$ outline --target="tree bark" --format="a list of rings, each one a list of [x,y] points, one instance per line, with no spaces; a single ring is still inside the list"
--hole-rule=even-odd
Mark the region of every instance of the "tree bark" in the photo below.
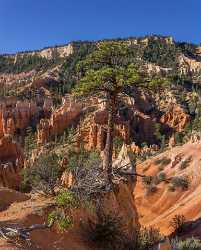
[[[107,135],[106,142],[106,143],[104,151],[104,159],[103,166],[105,173],[106,171],[106,176],[108,184],[111,185],[112,183],[112,159],[113,147],[114,125],[115,113],[116,107],[115,109],[116,100],[116,96],[115,94],[110,92],[111,93],[107,93],[108,114]]]

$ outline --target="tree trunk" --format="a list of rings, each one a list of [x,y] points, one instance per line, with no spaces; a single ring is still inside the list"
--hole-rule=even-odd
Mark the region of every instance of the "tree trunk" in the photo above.
[[[112,183],[112,162],[113,144],[113,140],[114,126],[115,110],[116,98],[115,94],[111,93],[107,93],[108,114],[107,135],[106,142],[106,143],[104,151],[104,159],[103,166],[104,170],[106,173],[106,177],[109,185],[113,184]]]

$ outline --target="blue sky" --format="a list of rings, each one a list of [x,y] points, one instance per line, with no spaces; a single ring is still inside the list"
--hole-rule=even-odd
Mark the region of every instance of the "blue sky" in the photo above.
[[[172,35],[177,40],[197,43],[201,43],[201,0],[0,0],[0,53],[12,53],[17,51],[39,49],[51,45],[62,44],[74,40],[95,40],[105,38],[110,38],[134,36],[139,36],[149,34],[153,34]]]

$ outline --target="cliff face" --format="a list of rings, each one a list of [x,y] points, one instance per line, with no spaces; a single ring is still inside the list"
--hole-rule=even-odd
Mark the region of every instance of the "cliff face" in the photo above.
[[[24,157],[23,152],[19,145],[13,142],[12,141],[11,137],[7,136],[0,139],[0,186],[2,187],[6,187],[16,189],[20,188],[19,187],[21,177],[20,176],[20,172],[22,169],[24,165]]]
[[[73,53],[73,48],[72,44],[67,44],[69,45],[61,46],[53,48],[44,49],[39,52],[37,52],[37,56],[38,54],[39,56],[44,57],[48,59],[52,59],[55,55],[61,57],[61,58],[66,57],[67,57]]]
[[[25,56],[39,56],[48,59],[52,59],[56,56],[61,57],[66,57],[73,53],[73,45],[71,44],[67,44],[67,45],[55,47],[46,48],[41,50],[28,52],[20,52],[14,55],[6,55],[7,58],[13,58],[15,62],[19,58],[23,58]]]
[[[194,83],[198,83],[198,85],[201,81],[201,59],[197,60],[194,58],[190,58],[184,55],[182,55],[178,58],[179,64],[179,70],[181,74],[185,75],[189,75],[191,76]],[[196,56],[197,55],[199,58],[201,57],[200,48],[198,47]]]
[[[38,126],[37,133],[37,141],[39,144],[43,144],[49,141],[51,137],[59,135],[61,135],[68,126],[73,124],[82,112],[82,105],[78,103],[74,103],[63,100],[63,102],[62,106],[54,111],[53,112],[50,118],[51,119],[42,119],[39,124]]]
[[[192,73],[195,72],[200,72],[201,70],[201,62],[191,58],[187,57],[183,55],[182,54],[179,58],[180,69],[182,73],[186,74],[190,72]],[[198,52],[198,54],[200,50],[199,48]]]
[[[33,101],[18,101],[13,99],[9,99],[11,100],[6,102],[4,101],[3,100],[0,104],[0,137],[1,137],[7,134],[10,135],[23,134],[28,126],[34,126],[37,121],[39,118],[40,112],[43,112],[42,111],[46,114],[48,114],[52,108],[52,104],[51,100],[47,99],[44,102],[42,107],[40,107]]]

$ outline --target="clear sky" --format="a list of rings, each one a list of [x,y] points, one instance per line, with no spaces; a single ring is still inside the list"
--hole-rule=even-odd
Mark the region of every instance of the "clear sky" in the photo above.
[[[51,45],[62,44],[74,40],[94,40],[106,38],[112,38],[144,35],[153,34],[172,35],[177,40],[197,43],[201,43],[201,0],[0,0],[0,53],[39,49]]]

